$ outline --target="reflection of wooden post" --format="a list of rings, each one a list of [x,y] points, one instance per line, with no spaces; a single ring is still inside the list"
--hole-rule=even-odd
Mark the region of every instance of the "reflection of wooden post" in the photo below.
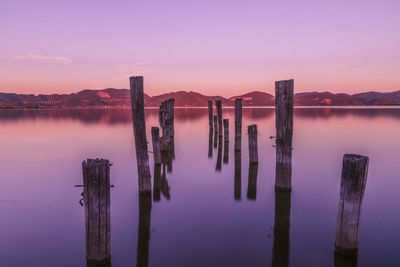
[[[223,162],[224,164],[228,164],[229,162],[229,142],[224,142],[224,147]]]
[[[153,197],[154,201],[160,201],[161,183],[162,182],[161,177],[161,164],[154,164],[154,178],[153,193]]]
[[[139,216],[138,235],[137,258],[137,267],[147,267],[149,258],[149,245],[150,233],[151,211],[152,206],[151,193],[149,192],[147,193],[139,194]]]
[[[290,220],[291,198],[291,192],[287,192],[275,191],[275,214],[274,231],[273,250],[272,263],[272,267],[288,267],[289,265],[290,231],[289,233],[290,225]]]
[[[216,115],[215,114],[213,118],[214,122],[214,132],[217,133],[218,131],[218,119]]]
[[[212,131],[213,129],[213,110],[212,101],[208,101],[208,105],[209,119],[209,130]]]
[[[257,125],[249,125],[248,128],[248,135],[249,153],[249,160],[250,164],[257,164],[258,162],[258,155],[257,138],[258,140],[257,133]]]
[[[222,136],[219,136],[218,139],[218,152],[217,156],[216,169],[217,171],[221,171],[222,159]]]
[[[239,151],[241,150],[241,146],[242,128],[242,99],[237,98],[236,100],[235,98],[235,151]]]
[[[213,150],[212,152],[213,148],[213,133],[211,130],[209,133],[209,141],[208,154],[208,158],[212,158]]]
[[[153,148],[154,164],[161,164],[161,154],[160,141],[159,128],[157,127],[153,127],[151,128],[152,138]]]
[[[166,139],[168,139],[174,136],[174,99],[170,99],[162,102],[159,109],[159,122],[162,129],[162,137]]]
[[[236,150],[234,155],[235,159],[235,172],[234,191],[234,199],[236,200],[240,200],[241,198],[241,152],[237,151]]]
[[[276,143],[277,151],[276,164],[284,166],[281,168],[277,168],[291,173],[291,156],[293,128],[293,104],[294,84],[294,80],[286,80],[284,81],[279,81],[275,82],[275,102],[276,124]],[[291,191],[291,175],[280,175],[277,171],[275,187],[278,190],[282,190]]]
[[[357,267],[358,265],[358,261],[357,257],[348,257],[335,253],[334,254],[334,267]]]
[[[110,266],[110,167],[110,161],[103,159],[88,159],[82,163],[84,189],[85,209],[86,246],[86,250],[87,266]]]
[[[251,200],[255,200],[256,199],[257,183],[258,165],[259,164],[250,164],[249,167],[248,185],[247,198],[247,199]]]
[[[275,189],[281,191],[291,191],[291,187],[292,167],[292,148],[288,147],[289,148],[281,147],[277,147],[276,150],[276,174]]]
[[[219,136],[222,136],[222,104],[221,100],[217,100],[215,101],[216,103],[217,112],[218,122],[218,130]]]
[[[144,113],[144,102],[143,81],[143,77],[139,76],[130,77],[130,90],[131,96],[132,114],[134,131],[138,173],[139,192],[151,192],[151,176],[150,172],[148,152],[147,143],[145,122]]]
[[[369,159],[365,156],[350,154],[345,154],[343,158],[343,163],[341,180],[340,197],[339,207],[335,240],[335,252],[347,256],[356,256],[358,252],[358,244],[359,226],[361,206],[365,188],[367,177]]]
[[[228,143],[229,141],[229,119],[225,119],[223,120],[224,134],[224,143]]]

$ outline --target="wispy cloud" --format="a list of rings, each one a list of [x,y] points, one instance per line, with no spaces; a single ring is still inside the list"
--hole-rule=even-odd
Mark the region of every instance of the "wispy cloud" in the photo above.
[[[35,60],[41,60],[56,61],[68,63],[71,62],[71,59],[65,57],[55,56],[47,56],[41,55],[31,52],[27,52],[24,54],[12,56],[0,56],[0,58],[20,59]]]
[[[134,63],[122,64],[118,65],[118,67],[121,71],[128,72],[141,72],[145,71],[145,64],[142,62],[136,62],[138,63]]]

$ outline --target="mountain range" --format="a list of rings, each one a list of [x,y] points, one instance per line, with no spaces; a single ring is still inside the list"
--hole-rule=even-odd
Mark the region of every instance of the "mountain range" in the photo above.
[[[130,107],[130,91],[127,89],[119,89],[110,88],[101,90],[83,90],[77,93],[67,94],[34,95],[30,94],[0,93],[0,109],[25,108],[78,108],[101,107]],[[362,106],[385,105],[400,105],[400,90],[398,91],[385,93],[375,92],[369,92],[354,94],[353,95],[341,93],[336,94],[328,92],[308,92],[295,94],[294,103],[297,106]],[[274,96],[265,92],[255,91],[242,95],[226,98],[219,96],[207,96],[196,92],[178,91],[155,96],[150,96],[145,94],[144,101],[146,107],[159,107],[162,101],[172,98],[175,98],[175,106],[180,107],[206,107],[209,100],[221,100],[224,106],[234,106],[234,100],[237,98],[243,98],[243,106],[274,106]]]

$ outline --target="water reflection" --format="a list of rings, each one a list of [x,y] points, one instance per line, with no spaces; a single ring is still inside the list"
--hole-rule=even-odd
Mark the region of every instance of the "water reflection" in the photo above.
[[[241,200],[241,151],[235,151],[234,156],[235,165],[234,184],[234,199],[237,200]]]
[[[285,267],[289,266],[289,258],[290,236],[290,220],[291,198],[291,192],[287,192],[275,191],[275,210],[274,233],[273,248],[272,263],[272,267]]]
[[[341,255],[337,253],[334,253],[334,266],[337,267],[356,267],[358,266],[357,257],[346,257]]]
[[[216,171],[221,171],[222,159],[222,149],[223,143],[222,145],[223,140],[222,136],[219,136],[218,139],[218,149],[216,165]],[[216,132],[216,136],[218,135]]]
[[[208,154],[208,158],[212,158],[213,152],[213,132],[211,129],[209,132],[209,139]]]
[[[257,186],[257,180],[258,168],[258,164],[249,164],[248,186],[247,197],[247,199],[252,200],[256,200]]]
[[[138,234],[137,257],[137,267],[147,267],[149,260],[149,247],[150,233],[151,213],[152,203],[151,196],[151,192],[143,192],[139,194],[139,215]]]

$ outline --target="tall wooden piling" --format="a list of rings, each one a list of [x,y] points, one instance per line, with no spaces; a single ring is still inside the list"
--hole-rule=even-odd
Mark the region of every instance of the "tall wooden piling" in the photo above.
[[[275,103],[276,125],[276,147],[292,147],[293,121],[293,106],[294,84],[294,80],[286,80],[282,81],[275,81]]]
[[[366,156],[351,154],[345,154],[343,158],[342,174],[341,178],[340,195],[335,241],[335,253],[352,257],[357,256],[358,250],[358,241],[361,206],[366,184],[369,160]]]
[[[159,127],[152,127],[151,130],[152,136],[153,152],[154,160],[154,164],[161,164],[161,153],[160,140]]]
[[[224,134],[224,142],[227,143],[229,142],[229,119],[225,119],[223,120]]]
[[[103,159],[88,159],[82,163],[83,179],[84,190],[85,214],[86,246],[86,252],[87,266],[93,267],[102,266],[110,266],[110,181],[110,161]]]
[[[161,183],[162,183],[161,176],[161,164],[154,164],[154,175],[153,192],[153,199],[155,202],[160,201]]]
[[[241,149],[242,129],[242,99],[238,98],[236,99],[235,100],[235,146],[235,151],[240,151]]]
[[[209,130],[212,131],[213,131],[213,108],[212,101],[208,101],[208,105],[209,119]]]
[[[291,171],[291,164],[293,125],[293,106],[294,84],[294,80],[275,81],[275,100],[276,134],[276,146],[277,150],[276,165],[286,166],[281,170]],[[291,175],[278,175],[277,172],[275,187],[278,190],[287,191],[291,191]]]
[[[169,99],[162,102],[159,109],[159,122],[162,129],[162,138],[168,139],[174,136],[174,99]]]
[[[235,165],[235,170],[234,177],[235,175],[234,182],[234,199],[236,200],[240,200],[241,198],[241,152],[239,151],[235,151],[234,155]]]
[[[272,267],[289,267],[289,259],[290,237],[290,220],[291,198],[291,192],[287,192],[275,191],[275,207],[274,230],[273,248],[272,263]]]
[[[249,164],[248,186],[247,195],[247,199],[252,200],[256,200],[257,184],[258,165],[259,164]]]
[[[249,160],[250,164],[258,164],[258,147],[257,143],[258,138],[257,125],[249,125],[248,128],[248,136],[249,156]]]
[[[221,137],[222,135],[222,130],[223,126],[222,125],[222,104],[221,100],[217,100],[215,101],[216,105],[218,121],[218,132]]]
[[[134,76],[130,78],[130,91],[131,95],[132,115],[134,132],[136,152],[138,176],[139,192],[151,192],[151,176],[150,172],[148,150],[147,143],[145,122],[144,111],[144,103],[143,80],[143,76]]]

